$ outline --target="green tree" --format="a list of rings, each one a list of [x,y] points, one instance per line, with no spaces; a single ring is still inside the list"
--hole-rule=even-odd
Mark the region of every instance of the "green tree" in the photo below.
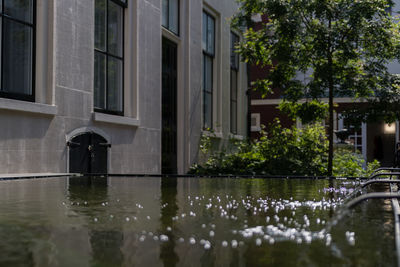
[[[232,24],[243,31],[244,39],[238,46],[238,51],[246,62],[263,66],[271,66],[268,77],[255,82],[255,87],[265,95],[280,87],[282,93],[281,109],[294,116],[300,117],[304,122],[328,118],[328,139],[329,143],[327,175],[332,176],[333,146],[333,131],[334,97],[349,96],[357,98],[375,99],[393,90],[393,79],[386,67],[390,61],[399,57],[399,46],[400,40],[399,25],[386,10],[394,4],[389,0],[239,0],[241,7]],[[262,23],[262,27],[256,30],[252,28],[252,16],[256,14],[266,14],[269,20]],[[300,79],[300,73],[308,74],[307,79]],[[329,99],[327,104],[321,101],[325,96]],[[247,24],[246,29],[240,27]]]

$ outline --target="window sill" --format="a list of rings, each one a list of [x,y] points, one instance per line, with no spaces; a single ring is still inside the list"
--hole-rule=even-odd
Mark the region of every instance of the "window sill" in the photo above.
[[[232,134],[231,132],[230,137],[232,139],[243,141],[245,139],[242,135]]]
[[[223,137],[223,136],[222,132],[215,132],[203,130],[202,133],[202,135],[207,136],[207,137],[218,138],[222,139]]]
[[[137,119],[132,118],[128,117],[113,115],[102,113],[94,112],[93,115],[93,120],[97,122],[101,122],[113,124],[123,125],[128,126],[137,127],[140,125],[140,121]]]
[[[257,126],[251,126],[251,132],[260,132],[261,131],[261,127]]]
[[[180,36],[176,34],[164,27],[162,27],[162,35],[167,38],[177,43],[180,43],[181,41]]]
[[[4,98],[0,98],[0,110],[7,110],[24,112],[36,114],[48,115],[53,116],[57,114],[57,106],[53,105],[49,105],[40,103],[31,102],[16,100]]]

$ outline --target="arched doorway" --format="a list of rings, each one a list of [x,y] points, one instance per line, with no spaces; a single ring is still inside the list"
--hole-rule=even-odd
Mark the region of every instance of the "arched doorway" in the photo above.
[[[100,135],[93,132],[86,132],[75,136],[71,138],[72,139],[66,143],[69,147],[69,172],[72,173],[104,173],[104,174],[108,173],[108,148],[112,146],[110,145],[105,138]]]

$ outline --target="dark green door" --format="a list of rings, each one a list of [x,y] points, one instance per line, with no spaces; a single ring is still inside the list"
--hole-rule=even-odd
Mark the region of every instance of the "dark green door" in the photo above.
[[[163,37],[162,46],[162,174],[177,174],[177,45]]]
[[[95,133],[88,132],[74,137],[71,141],[68,142],[69,150],[69,172],[74,173],[83,173],[87,174],[94,173],[98,173],[107,174],[107,165],[108,147],[110,146],[105,139],[101,136]]]

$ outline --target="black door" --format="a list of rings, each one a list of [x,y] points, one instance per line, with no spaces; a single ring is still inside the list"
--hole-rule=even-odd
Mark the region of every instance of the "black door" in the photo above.
[[[73,137],[71,141],[68,142],[69,150],[69,172],[74,173],[107,173],[107,156],[109,144],[107,142],[103,137],[97,134],[90,132]]]
[[[162,174],[173,174],[177,173],[177,45],[163,37],[162,46]]]

